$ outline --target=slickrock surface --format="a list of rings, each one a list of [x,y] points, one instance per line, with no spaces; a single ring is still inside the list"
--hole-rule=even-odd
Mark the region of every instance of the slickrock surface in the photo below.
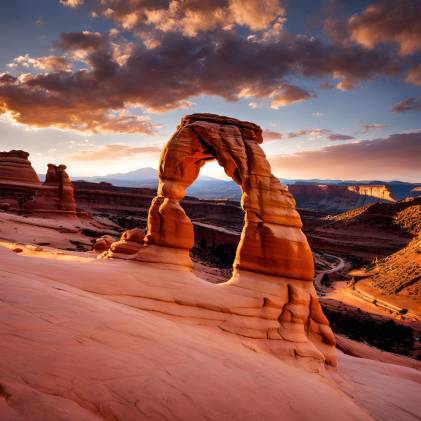
[[[104,261],[79,253],[68,253],[30,248],[22,244],[22,252],[17,254],[0,246],[0,419],[41,421],[58,420],[235,420],[250,421],[258,419],[270,420],[383,420],[416,421],[420,410],[421,376],[417,369],[371,360],[347,356],[338,352],[339,366],[337,370],[317,367],[307,358],[280,355],[270,339],[258,339],[227,332],[219,326],[224,319],[260,304],[254,293],[244,288],[210,284],[199,279],[186,269],[120,260]]]
[[[158,190],[149,210],[147,232],[144,245],[136,253],[128,254],[121,249],[122,242],[115,243],[102,257],[117,257],[148,262],[181,266],[191,271],[192,264],[189,254],[194,242],[193,225],[180,204],[188,188],[196,179],[202,166],[210,160],[216,160],[241,188],[243,193],[241,203],[245,212],[244,225],[233,266],[234,270],[232,279],[221,288],[215,287],[218,300],[205,303],[216,307],[216,311],[225,313],[225,305],[219,308],[216,303],[221,300],[230,302],[230,308],[238,308],[227,317],[223,314],[219,328],[243,336],[269,339],[276,353],[310,358],[321,363],[336,364],[334,349],[335,341],[327,320],[322,311],[313,285],[314,271],[313,257],[307,240],[301,229],[301,219],[295,208],[295,202],[288,190],[271,173],[270,166],[259,144],[263,141],[261,128],[255,124],[210,114],[193,114],[183,118],[175,133],[165,147],[160,160]],[[239,289],[257,301],[258,305],[239,303],[229,293]]]
[[[12,150],[8,152],[0,152],[0,183],[10,182],[15,183],[29,184],[41,185],[40,181],[28,158],[30,153],[20,150]]]

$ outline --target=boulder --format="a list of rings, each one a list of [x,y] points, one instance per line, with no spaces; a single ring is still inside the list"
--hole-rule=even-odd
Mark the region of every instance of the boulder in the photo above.
[[[95,242],[93,246],[93,250],[98,252],[102,252],[109,249],[112,244],[113,244],[115,240],[116,239],[109,235],[103,235],[95,240]]]

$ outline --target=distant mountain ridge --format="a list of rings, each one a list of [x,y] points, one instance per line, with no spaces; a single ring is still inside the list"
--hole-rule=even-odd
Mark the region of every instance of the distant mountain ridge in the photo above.
[[[399,181],[365,180],[315,179],[290,179],[280,178],[281,182],[288,185],[337,185],[341,186],[362,185],[385,185],[398,200],[410,196],[418,195],[417,187],[421,187],[421,183],[411,183]],[[231,180],[224,180],[202,175],[188,188],[187,194],[203,199],[224,199],[239,200],[241,196],[241,191],[238,185]],[[82,180],[90,182],[107,182],[119,187],[143,187],[156,188],[158,181],[158,171],[151,167],[146,167],[124,173],[115,173],[102,176],[80,177],[72,177],[73,180]],[[40,175],[42,181],[44,177]]]

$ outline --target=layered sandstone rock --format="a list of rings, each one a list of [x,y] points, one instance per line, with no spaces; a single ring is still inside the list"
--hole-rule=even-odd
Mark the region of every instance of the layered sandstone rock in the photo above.
[[[387,186],[383,185],[352,185],[348,186],[344,185],[304,184],[291,184],[288,188],[293,195],[299,208],[309,209],[327,212],[340,212],[379,202],[393,203],[397,200]]]
[[[40,181],[29,160],[28,161],[29,153],[19,150],[12,150],[8,152],[0,152],[0,206],[4,209],[15,211],[21,209],[25,203],[33,200],[37,191],[41,186]]]
[[[19,150],[13,150],[9,152],[0,152],[0,205],[8,205],[9,209],[27,212],[58,212],[76,214],[76,203],[74,198],[73,187],[64,165],[58,165],[48,164],[48,169],[45,181],[42,185],[28,158],[30,153]]]
[[[127,255],[133,255],[137,253],[142,247],[144,243],[145,232],[139,228],[135,228],[130,230],[123,232],[119,241],[114,243],[110,246],[110,250],[114,253],[117,253]]]
[[[69,213],[76,213],[76,203],[74,198],[73,185],[66,171],[66,165],[60,165],[48,164],[48,168],[45,180],[41,189],[37,193],[34,201],[26,206],[27,209],[47,211],[55,211]]]
[[[188,188],[198,176],[202,165],[211,160],[216,160],[241,188],[243,193],[241,203],[245,213],[244,225],[234,264],[234,276],[228,283],[214,287],[221,289],[221,294],[237,291],[234,295],[247,295],[257,300],[257,304],[237,311],[235,301],[221,306],[230,316],[221,318],[219,328],[240,335],[268,340],[278,354],[282,349],[293,355],[314,358],[335,365],[334,346],[334,337],[323,314],[313,285],[314,269],[312,254],[306,238],[301,230],[302,225],[300,217],[295,208],[295,201],[289,192],[271,172],[269,164],[259,144],[263,141],[261,128],[255,124],[210,114],[193,114],[183,119],[162,153],[159,168],[159,183],[157,195],[153,200],[149,211],[147,233],[144,246],[128,258],[141,261],[191,267],[189,252],[194,242],[193,225],[180,204]],[[103,257],[128,257],[116,243]],[[205,305],[218,306],[214,301]]]
[[[109,249],[112,244],[113,244],[115,240],[112,236],[108,235],[103,235],[95,240],[95,242],[93,245],[93,250],[98,252],[102,252]]]
[[[0,182],[4,183],[8,182],[24,184],[30,184],[41,185],[40,181],[28,158],[30,153],[20,150],[12,150],[8,152],[0,152]]]

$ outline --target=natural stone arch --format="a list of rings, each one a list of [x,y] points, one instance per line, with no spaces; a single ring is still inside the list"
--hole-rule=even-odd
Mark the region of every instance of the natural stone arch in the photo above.
[[[157,194],[149,208],[147,233],[142,244],[131,235],[123,235],[121,241],[114,243],[101,257],[116,257],[150,263],[171,264],[173,269],[187,270],[193,266],[188,252],[194,243],[193,225],[179,203],[188,188],[198,176],[201,168],[207,161],[216,159],[225,170],[242,188],[241,204],[245,212],[244,224],[234,263],[234,271],[231,280],[225,283],[204,288],[203,293],[191,298],[188,289],[182,300],[182,307],[198,307],[218,313],[216,317],[218,328],[239,335],[265,340],[269,349],[277,355],[305,358],[336,365],[334,336],[323,313],[313,284],[314,270],[312,254],[306,238],[301,229],[301,219],[295,208],[295,201],[288,191],[271,172],[269,163],[259,145],[262,141],[262,129],[255,124],[210,114],[194,114],[183,118],[175,133],[168,142],[162,153],[159,168],[159,184]],[[190,278],[190,289],[197,280],[193,274]],[[241,301],[245,298],[249,300],[246,304]]]
[[[195,114],[184,118],[162,153],[159,168],[159,183],[157,195],[153,201],[149,212],[148,227],[145,243],[189,251],[194,243],[193,225],[179,203],[184,196],[187,188],[196,180],[202,167],[207,161],[216,159],[226,172],[243,189],[241,204],[245,212],[244,225],[234,264],[234,269],[242,269],[274,275],[308,280],[313,281],[313,261],[310,248],[304,235],[301,230],[301,220],[295,208],[295,202],[288,190],[271,173],[270,166],[259,144],[263,141],[261,128],[254,124],[224,117],[202,114]]]

